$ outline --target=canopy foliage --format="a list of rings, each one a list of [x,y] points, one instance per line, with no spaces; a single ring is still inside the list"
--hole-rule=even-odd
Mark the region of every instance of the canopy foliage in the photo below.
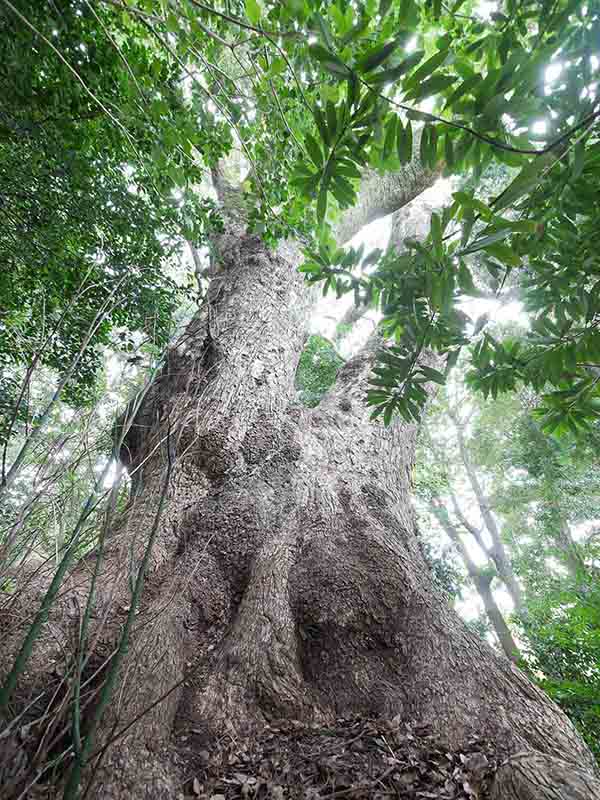
[[[141,316],[158,318],[161,332],[174,288],[159,275],[157,234],[178,231],[197,244],[214,219],[211,204],[197,192],[202,175],[235,146],[249,167],[244,183],[251,227],[270,240],[294,234],[307,244],[306,276],[341,294],[352,290],[357,303],[376,303],[384,313],[384,328],[398,343],[383,355],[369,396],[377,414],[420,417],[427,380],[442,382],[463,348],[469,347],[472,385],[492,396],[524,383],[543,394],[540,407],[545,427],[577,433],[600,413],[597,367],[600,357],[597,317],[600,285],[596,248],[600,149],[597,133],[596,48],[600,19],[596,0],[508,0],[486,19],[475,1],[366,0],[362,2],[309,0],[127,1],[58,0],[46,8],[28,0],[2,0],[2,161],[9,202],[4,202],[4,251],[25,228],[30,234],[27,252],[10,254],[2,289],[2,318],[24,323],[23,337],[49,312],[59,317],[89,263],[99,284],[123,272],[130,276],[122,309],[95,334],[101,339],[112,325],[143,328]],[[341,253],[330,235],[338,213],[356,202],[360,176],[365,168],[392,172],[415,155],[425,164],[452,174],[479,173],[493,161],[517,169],[516,177],[495,197],[479,198],[470,190],[455,192],[451,205],[433,218],[427,243],[407,242],[405,253]],[[515,275],[532,318],[532,330],[524,337],[497,339],[457,311],[457,301],[466,296],[501,295],[509,274]],[[424,348],[434,348],[445,356],[446,370],[425,371],[417,357]],[[39,287],[22,265],[34,263],[37,276],[51,286],[49,310],[36,307]],[[49,364],[74,352],[74,344],[64,341],[44,350]],[[79,370],[84,386],[95,360],[82,357]],[[134,221],[138,243],[134,248],[124,230],[124,220]],[[25,319],[15,312],[15,296],[27,297]],[[10,358],[27,361],[32,352],[19,346]],[[101,242],[108,255],[100,265],[93,260]],[[474,254],[483,256],[484,272],[473,270]],[[57,211],[48,226],[48,209],[52,195]],[[79,203],[77,216],[67,203]],[[46,154],[38,164],[33,152]]]

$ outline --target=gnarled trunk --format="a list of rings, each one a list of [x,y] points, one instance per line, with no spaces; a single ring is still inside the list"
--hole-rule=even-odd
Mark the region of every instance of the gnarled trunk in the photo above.
[[[177,798],[183,776],[170,755],[169,740],[179,717],[218,733],[226,725],[247,733],[272,717],[329,721],[348,714],[397,716],[428,725],[456,748],[474,732],[495,739],[504,751],[544,754],[567,787],[581,778],[573,766],[590,771],[593,759],[561,711],[511,664],[469,631],[435,589],[416,537],[409,495],[416,429],[398,420],[388,428],[370,421],[363,397],[373,357],[373,343],[345,365],[334,388],[315,410],[301,407],[294,400],[294,379],[311,298],[295,268],[297,260],[292,248],[271,253],[258,238],[234,230],[218,239],[220,262],[206,300],[143,403],[122,451],[137,486],[128,510],[107,542],[87,641],[91,658],[83,672],[81,729],[85,738],[104,661],[110,663],[131,602],[131,580],[143,566],[147,587],[132,625],[130,648],[123,655],[111,704],[105,709],[83,776],[98,767],[91,798]],[[25,715],[37,737],[49,723],[34,721],[42,709],[68,708],[69,698],[54,690],[69,669],[90,582],[97,551],[75,567],[34,648],[10,709],[13,715],[38,695],[34,711]],[[164,505],[148,562],[142,560],[163,494]],[[568,798],[542,785],[535,795],[519,790],[510,797]],[[16,653],[21,638],[13,623],[5,652]],[[56,729],[54,752],[72,740]],[[18,773],[13,784],[20,789],[24,773]],[[55,673],[50,682],[46,676],[51,662]]]

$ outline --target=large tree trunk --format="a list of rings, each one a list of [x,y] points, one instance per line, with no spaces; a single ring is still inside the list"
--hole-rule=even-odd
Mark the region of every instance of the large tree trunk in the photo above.
[[[388,428],[371,422],[363,398],[373,356],[374,342],[345,365],[334,388],[315,410],[301,407],[294,400],[294,378],[311,300],[296,269],[298,259],[292,247],[273,253],[257,238],[232,229],[217,241],[220,263],[206,299],[155,385],[146,395],[122,453],[135,477],[135,492],[127,512],[107,542],[88,640],[91,657],[83,673],[84,699],[92,696],[112,656],[131,602],[131,579],[140,567],[167,476],[165,504],[146,568],[146,588],[119,673],[112,702],[105,711],[83,777],[87,778],[103,743],[118,737],[105,751],[89,798],[177,798],[181,777],[171,757],[168,742],[179,718],[218,734],[226,725],[248,735],[272,717],[329,721],[350,714],[400,716],[438,731],[450,747],[458,747],[474,733],[494,739],[502,751],[542,753],[565,785],[506,796],[565,799],[581,775],[572,766],[592,771],[592,757],[563,714],[506,659],[498,656],[463,624],[434,586],[416,537],[409,493],[416,429],[398,420]],[[34,723],[44,709],[67,708],[69,699],[54,691],[68,669],[80,622],[76,606],[83,610],[97,551],[76,566],[32,651],[9,712],[15,716],[34,695],[39,700],[24,716],[38,738],[49,722]],[[7,655],[16,653],[22,636],[13,620],[27,617],[34,590],[7,604],[12,634],[4,641]],[[54,755],[72,741],[54,728]],[[84,705],[82,728],[84,735],[94,704]]]

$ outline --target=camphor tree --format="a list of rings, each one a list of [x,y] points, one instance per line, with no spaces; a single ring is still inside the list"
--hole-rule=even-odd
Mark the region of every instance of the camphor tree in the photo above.
[[[350,714],[396,716],[432,727],[451,748],[482,732],[510,756],[494,780],[494,798],[597,798],[592,756],[561,711],[515,667],[467,629],[436,589],[416,537],[409,495],[417,419],[429,393],[468,341],[465,317],[454,308],[458,294],[477,292],[467,261],[471,252],[485,251],[493,279],[525,260],[527,281],[537,280],[529,252],[541,252],[536,225],[558,226],[546,193],[563,191],[575,143],[576,181],[586,182],[595,169],[594,98],[581,96],[591,79],[586,51],[597,27],[595,4],[507,2],[505,12],[483,22],[470,3],[365,2],[205,3],[197,0],[51,4],[57,18],[41,19],[33,3],[1,0],[2,12],[15,34],[56,59],[63,79],[76,80],[139,161],[170,174],[173,186],[193,194],[199,162],[211,169],[223,221],[210,232],[210,284],[184,335],[169,348],[159,375],[132,401],[115,429],[115,453],[132,477],[132,495],[124,513],[114,514],[115,489],[110,490],[96,544],[81,557],[79,531],[99,499],[88,500],[58,568],[25,567],[4,586],[1,713],[5,796],[52,770],[57,792],[71,798],[93,777],[88,798],[176,797],[182,777],[169,755],[169,737],[182,715],[216,735],[226,725],[249,737],[270,718],[331,721]],[[303,408],[295,400],[294,379],[315,294],[313,284],[324,281],[325,290],[354,291],[357,303],[380,306],[387,346],[376,336],[338,372],[336,383],[316,408]],[[500,200],[487,206],[466,193],[432,221],[430,242],[367,255],[339,249],[369,221],[394,213],[431,184],[441,167],[477,170],[499,155],[522,165],[522,171]],[[63,5],[88,22],[86,50],[109,44],[123,63],[123,105],[95,94],[91,56],[84,78],[60,49]],[[545,325],[558,327],[551,353],[562,352],[587,388],[575,409],[577,421],[595,409],[587,364],[594,359],[594,331],[562,329],[544,308]],[[485,341],[476,354],[484,385],[494,391],[535,375],[521,366],[515,348]],[[178,112],[162,99],[163,85],[149,82],[153,59],[140,56],[140,48],[173,66],[167,89],[181,92]],[[171,120],[165,152],[136,151],[137,135],[157,121]],[[568,86],[546,95],[542,71],[560,49]],[[547,145],[532,143],[521,132],[538,113],[553,112]],[[250,167],[244,180],[234,181],[221,158],[236,141]],[[190,146],[190,129],[174,118],[187,105],[193,125],[208,133]],[[462,244],[442,237],[452,217],[461,222]],[[538,223],[529,208],[501,217],[524,200],[547,215]],[[594,271],[587,252],[569,268]],[[581,312],[576,300],[569,296],[568,320]],[[418,104],[435,95],[435,115]],[[369,386],[376,419],[364,401]]]

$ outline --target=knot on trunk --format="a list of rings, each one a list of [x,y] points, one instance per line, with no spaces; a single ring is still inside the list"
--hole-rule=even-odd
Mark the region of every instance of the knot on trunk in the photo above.
[[[242,444],[242,454],[247,464],[253,466],[268,462],[270,467],[277,467],[284,472],[290,472],[290,466],[300,458],[302,450],[297,424],[292,419],[276,420],[263,414],[257,420],[247,431]]]

